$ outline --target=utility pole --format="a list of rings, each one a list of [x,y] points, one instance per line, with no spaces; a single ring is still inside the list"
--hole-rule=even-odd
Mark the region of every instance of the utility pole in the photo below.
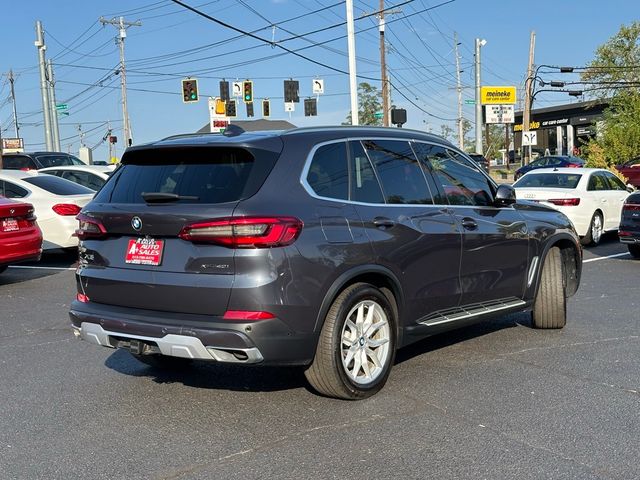
[[[40,78],[40,84],[42,100],[46,150],[53,151],[53,145],[51,131],[51,119],[50,106],[49,91],[47,83],[45,52],[46,48],[41,21],[36,21],[36,38],[35,45],[38,49]]]
[[[346,8],[348,45],[349,72],[351,115],[351,121],[352,125],[359,125],[358,97],[357,86],[356,68],[355,47],[354,14],[353,16],[353,0],[345,0]]]
[[[133,22],[128,22],[124,21],[124,17],[120,17],[107,20],[102,17],[99,20],[103,25],[108,24],[115,25],[119,30],[119,34],[116,40],[120,49],[120,66],[121,88],[122,101],[123,119],[125,149],[132,144],[132,136],[127,104],[126,77],[124,43],[126,36],[126,28],[133,26],[140,26],[143,24],[139,21]]]
[[[483,154],[482,135],[482,116],[481,93],[481,68],[480,53],[481,47],[486,44],[486,40],[477,38],[475,38],[475,98],[476,102],[475,109],[475,147],[476,153]]]
[[[523,115],[523,128],[522,130],[524,138],[524,133],[529,131],[530,126],[532,86],[534,82],[533,75],[534,56],[535,46],[535,31],[532,30],[530,34],[530,44],[527,77],[525,83],[525,99]],[[523,149],[523,162],[525,166],[530,162],[531,154],[531,146],[529,145],[526,156]]]
[[[50,102],[52,140],[52,150],[61,151],[57,110],[55,92],[55,83],[52,62],[51,60],[47,60],[47,70]]]
[[[383,126],[388,127],[390,123],[389,93],[386,63],[385,32],[384,4],[384,0],[380,0],[379,15],[380,53],[381,74],[382,88]]]
[[[462,103],[461,71],[460,70],[460,60],[458,48],[459,45],[457,32],[454,32],[454,44],[456,60],[457,91],[458,101],[458,116],[457,120],[458,126],[458,135],[459,145],[460,149],[464,151],[464,135],[463,126]]]
[[[19,135],[19,127],[17,114],[17,110],[15,92],[14,86],[15,78],[13,74],[12,70],[10,70],[8,75],[8,79],[10,83],[10,93],[12,98],[13,112],[14,123],[15,133],[16,138],[20,138]]]

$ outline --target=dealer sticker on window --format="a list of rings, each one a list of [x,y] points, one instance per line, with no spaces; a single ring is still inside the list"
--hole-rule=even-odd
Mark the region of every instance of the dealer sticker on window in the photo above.
[[[130,264],[149,265],[156,266],[161,264],[164,241],[146,237],[146,238],[129,239],[127,250],[125,256],[125,263]]]
[[[2,231],[4,232],[8,232],[15,231],[19,230],[19,225],[17,219],[13,218],[2,219]]]

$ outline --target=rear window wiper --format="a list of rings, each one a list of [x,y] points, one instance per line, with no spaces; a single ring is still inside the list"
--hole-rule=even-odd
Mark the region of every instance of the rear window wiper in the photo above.
[[[179,195],[174,193],[158,192],[144,192],[140,194],[146,203],[158,203],[171,202],[183,200],[195,201],[199,200],[199,196],[195,196]]]

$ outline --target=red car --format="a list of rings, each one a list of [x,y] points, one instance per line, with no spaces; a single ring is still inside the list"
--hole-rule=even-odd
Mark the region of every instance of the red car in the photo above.
[[[33,205],[27,203],[14,201],[0,196],[0,272],[5,271],[9,264],[30,260],[39,260],[42,252],[42,233],[36,222]]]
[[[621,173],[627,178],[629,183],[637,188],[640,188],[640,156],[635,158],[615,167]]]

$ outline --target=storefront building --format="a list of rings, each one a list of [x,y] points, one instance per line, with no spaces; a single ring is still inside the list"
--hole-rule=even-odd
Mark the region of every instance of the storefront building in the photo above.
[[[602,119],[603,111],[610,105],[605,101],[587,101],[532,110],[529,131],[537,131],[537,145],[531,149],[539,155],[549,154],[554,155],[580,155],[581,147],[597,134],[598,122]],[[522,128],[523,112],[518,110],[515,114],[514,135],[514,145],[517,153],[522,152]]]

